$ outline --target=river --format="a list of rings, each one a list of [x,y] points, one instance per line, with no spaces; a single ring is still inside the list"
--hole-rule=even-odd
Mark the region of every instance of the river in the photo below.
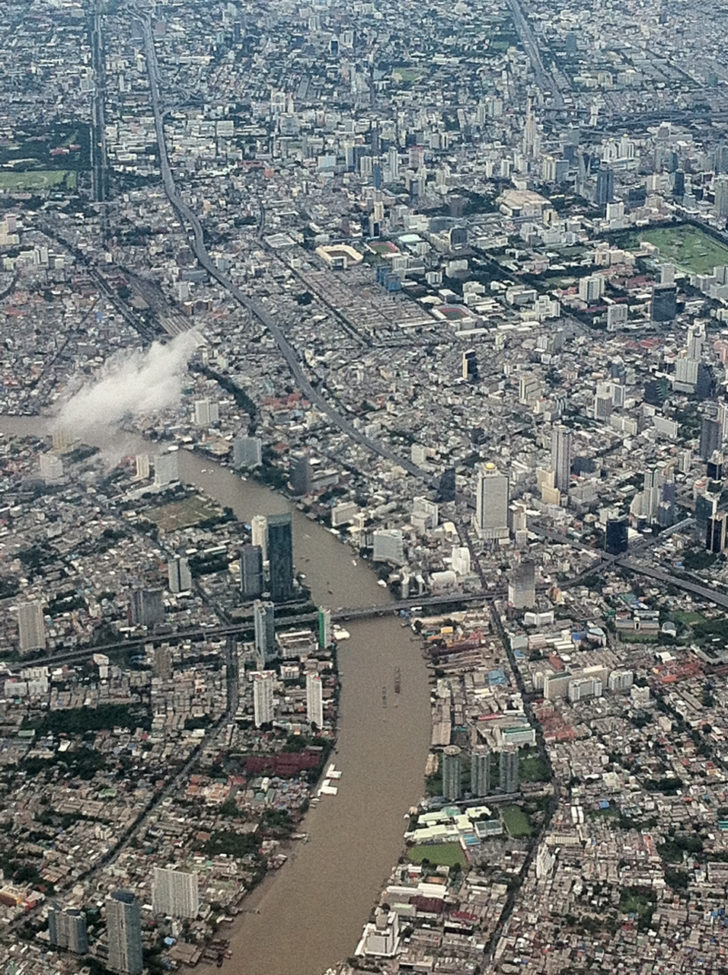
[[[342,774],[337,797],[323,797],[304,820],[310,842],[293,844],[289,861],[276,876],[269,877],[249,899],[250,913],[242,914],[224,935],[230,938],[234,956],[223,964],[222,975],[320,975],[327,967],[351,955],[382,884],[402,850],[405,813],[422,795],[430,732],[429,685],[419,641],[393,616],[349,624],[350,639],[339,644],[339,664],[342,683],[336,763]],[[329,607],[367,605],[391,600],[389,593],[378,585],[374,573],[331,533],[290,506],[286,499],[254,481],[246,481],[212,461],[180,450],[180,477],[233,510],[238,518],[249,523],[253,515],[293,511],[294,555],[297,570],[304,573],[315,602]],[[0,432],[23,435],[44,430],[40,419],[0,417]],[[401,694],[394,694],[394,670],[401,670]]]

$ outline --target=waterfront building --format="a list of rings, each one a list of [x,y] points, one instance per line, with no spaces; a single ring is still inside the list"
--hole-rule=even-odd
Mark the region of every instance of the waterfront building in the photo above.
[[[308,673],[306,680],[307,718],[308,723],[320,730],[323,726],[323,689],[320,674]]]
[[[151,471],[151,466],[150,459],[148,454],[138,454],[135,458],[135,480],[145,480],[149,479]]]
[[[461,787],[461,749],[457,746],[451,745],[443,748],[442,763],[442,784],[443,794],[447,799],[454,800],[458,800],[461,796],[462,792]]]
[[[291,489],[293,495],[299,497],[309,494],[311,490],[312,473],[310,460],[308,452],[305,451],[291,459],[289,482]]]
[[[171,452],[159,455],[154,458],[154,485],[157,487],[163,487],[171,483],[179,480],[179,474],[178,451]]]
[[[318,644],[320,649],[327,649],[333,642],[332,617],[331,611],[321,606],[318,612]]]
[[[403,565],[405,561],[403,535],[400,529],[378,529],[373,532],[373,561],[397,565]]]
[[[275,602],[283,602],[291,599],[294,593],[293,586],[292,522],[291,514],[268,515],[267,522],[268,556],[269,566],[269,588],[271,599]]]
[[[267,562],[267,519],[265,515],[258,514],[252,517],[251,526],[251,542],[254,546],[258,546],[261,550],[263,562]]]
[[[245,469],[252,470],[262,464],[262,438],[251,436],[236,437],[233,443],[233,466],[237,469]]]
[[[197,915],[199,907],[199,899],[198,878],[196,874],[170,868],[155,867],[153,872],[152,895],[153,912],[171,917],[184,918],[193,918]]]

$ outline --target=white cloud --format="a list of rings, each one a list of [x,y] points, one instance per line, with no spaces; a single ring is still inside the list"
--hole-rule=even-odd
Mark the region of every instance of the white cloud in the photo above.
[[[125,418],[148,416],[172,407],[179,402],[188,363],[195,350],[203,341],[197,332],[191,331],[180,334],[166,344],[155,342],[145,351],[121,352],[111,357],[94,380],[84,385],[61,404],[53,426],[76,438],[103,446]]]

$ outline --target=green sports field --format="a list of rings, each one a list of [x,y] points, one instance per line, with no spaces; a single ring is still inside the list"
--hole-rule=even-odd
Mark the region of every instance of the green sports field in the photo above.
[[[531,828],[527,815],[517,806],[507,806],[500,809],[500,815],[511,837],[516,838],[526,837],[531,835]]]
[[[700,274],[710,273],[715,266],[728,264],[728,247],[696,227],[689,225],[679,225],[672,227],[663,227],[641,230],[634,235],[633,244],[639,241],[647,241],[659,249],[661,259],[674,264],[688,272]]]
[[[26,171],[0,171],[0,191],[25,192],[43,189],[48,189],[59,186],[64,186],[69,189],[76,188],[76,173],[68,170],[28,170]]]
[[[145,514],[147,518],[157,524],[161,532],[168,532],[191,527],[211,517],[216,514],[216,510],[203,499],[198,496],[192,496],[180,501],[174,501],[160,507],[147,510]]]
[[[427,859],[433,866],[452,866],[458,863],[463,867],[466,861],[463,851],[458,842],[433,845],[416,845],[407,850],[407,856],[411,862],[418,864]]]

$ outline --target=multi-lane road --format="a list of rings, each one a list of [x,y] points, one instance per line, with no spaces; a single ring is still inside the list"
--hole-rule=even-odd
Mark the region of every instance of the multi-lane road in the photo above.
[[[93,190],[93,198],[103,208],[107,200],[108,183],[105,122],[105,61],[103,37],[103,19],[97,3],[94,11],[90,30],[91,36],[91,49],[94,80],[94,91],[92,99],[92,126],[90,151],[91,155]],[[102,222],[105,228],[106,221],[105,213],[102,213]]]
[[[530,61],[538,85],[544,95],[550,93],[552,101],[552,107],[559,112],[565,109],[565,102],[560,90],[553,76],[544,66],[541,56],[537,39],[524,10],[521,0],[506,0],[524,49]]]
[[[199,263],[233,298],[267,329],[285,360],[300,391],[332,424],[361,446],[399,466],[412,476],[428,484],[432,483],[431,476],[407,458],[397,454],[387,445],[366,435],[346,416],[337,410],[313,385],[306,375],[299,354],[288,341],[271,313],[263,303],[247,295],[225,274],[219,269],[208,253],[201,224],[195,212],[182,198],[176,186],[169,161],[161,104],[161,78],[150,19],[146,17],[143,21],[144,43],[147,71],[159,153],[161,174],[166,195],[182,224],[190,234],[190,244]]]

